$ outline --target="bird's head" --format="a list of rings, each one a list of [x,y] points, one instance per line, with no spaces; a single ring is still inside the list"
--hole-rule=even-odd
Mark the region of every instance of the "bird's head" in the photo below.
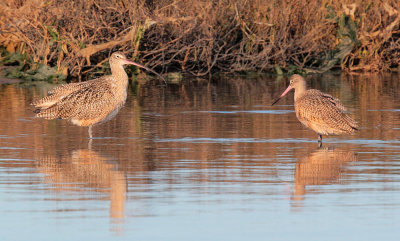
[[[306,82],[304,78],[301,75],[295,74],[291,76],[289,81],[289,85],[285,91],[271,104],[273,105],[278,102],[281,98],[285,96],[290,90],[294,89],[298,89],[305,90],[306,88]]]
[[[134,65],[147,70],[155,74],[159,77],[166,83],[166,80],[159,74],[153,70],[145,66],[135,62],[128,60],[126,56],[123,53],[119,52],[114,52],[111,56],[109,60],[110,62],[110,66],[117,65],[122,65],[120,66],[127,65]]]

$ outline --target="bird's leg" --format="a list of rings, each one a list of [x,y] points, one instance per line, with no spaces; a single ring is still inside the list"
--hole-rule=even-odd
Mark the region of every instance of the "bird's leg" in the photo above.
[[[89,139],[92,139],[92,126],[89,126],[88,133],[89,131]]]
[[[88,144],[88,149],[91,150],[92,146],[92,140],[94,139],[89,139]]]
[[[318,138],[318,145],[320,149],[322,146],[322,135],[319,135]]]

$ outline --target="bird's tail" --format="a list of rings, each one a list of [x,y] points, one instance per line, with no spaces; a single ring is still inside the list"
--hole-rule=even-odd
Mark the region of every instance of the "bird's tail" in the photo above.
[[[35,110],[33,111],[36,115],[36,117],[38,117],[48,119],[54,119],[58,118],[58,113],[56,104],[60,97],[52,95],[50,95],[35,101],[30,104],[35,106]]]
[[[358,131],[358,126],[357,122],[354,119],[347,115],[345,115],[345,119],[348,124],[348,125],[351,129],[351,132]]]

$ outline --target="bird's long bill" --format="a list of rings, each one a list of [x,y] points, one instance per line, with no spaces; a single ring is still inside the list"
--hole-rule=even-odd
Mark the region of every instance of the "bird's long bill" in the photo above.
[[[294,88],[289,85],[285,91],[270,105],[274,105],[276,103],[284,96],[291,90]]]
[[[159,74],[153,70],[145,66],[129,60],[125,60],[125,64],[129,64],[134,65],[147,70],[148,71],[149,71],[155,74],[163,80],[165,84],[167,84],[166,80]]]

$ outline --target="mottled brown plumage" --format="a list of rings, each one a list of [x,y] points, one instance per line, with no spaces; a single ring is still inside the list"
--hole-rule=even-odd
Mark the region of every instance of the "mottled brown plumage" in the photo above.
[[[329,135],[350,134],[357,130],[357,123],[352,118],[345,114],[346,108],[342,105],[338,99],[315,89],[306,90],[306,82],[302,76],[298,75],[292,75],[290,79],[290,84],[286,90],[281,95],[278,99],[274,101],[272,105],[276,103],[281,98],[288,93],[291,89],[295,89],[294,102],[296,114],[297,117],[302,124],[316,132],[319,136],[319,142],[322,143],[322,135]]]
[[[161,76],[152,70],[144,66],[128,60],[122,53],[117,52],[112,54],[109,61],[112,75],[106,76],[80,83],[63,84],[55,88],[48,92],[48,96],[36,101],[31,104],[38,108],[34,111],[37,117],[41,117],[47,119],[69,119],[74,124],[81,126],[89,126],[89,137],[92,138],[91,127],[95,125],[103,123],[115,117],[125,103],[127,96],[128,77],[123,67],[127,64],[135,65],[153,72],[165,81]]]

